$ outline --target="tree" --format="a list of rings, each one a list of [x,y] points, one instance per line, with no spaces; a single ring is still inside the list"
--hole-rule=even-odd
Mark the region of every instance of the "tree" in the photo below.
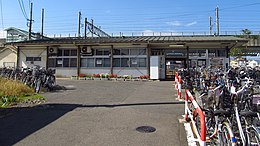
[[[244,51],[245,51],[244,48],[232,48],[229,53],[230,56],[237,58],[242,58]]]
[[[244,36],[246,36],[246,38],[249,38],[249,35],[253,33],[248,29],[243,29],[241,30]]]

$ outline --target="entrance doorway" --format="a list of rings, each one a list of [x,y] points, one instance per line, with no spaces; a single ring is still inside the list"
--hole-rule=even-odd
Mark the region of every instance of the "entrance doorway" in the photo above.
[[[166,58],[166,79],[170,79],[174,80],[175,76],[175,72],[179,70],[177,69],[180,69],[186,66],[186,59],[178,58]]]

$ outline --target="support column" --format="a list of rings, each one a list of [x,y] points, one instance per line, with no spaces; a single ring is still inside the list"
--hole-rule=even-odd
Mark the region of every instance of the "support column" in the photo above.
[[[16,64],[16,68],[20,68],[19,59],[20,61],[20,47],[18,45],[17,50],[17,58],[16,62],[17,60]]]
[[[46,56],[46,69],[50,68],[49,67],[49,46],[47,46],[46,51],[47,51]]]
[[[81,50],[80,46],[78,46],[77,51],[77,76],[79,76],[80,72],[80,59],[81,55],[79,54],[81,54]]]
[[[187,51],[186,56],[186,65],[188,66],[186,66],[189,71],[189,46],[187,46],[186,51]]]
[[[149,44],[147,44],[146,52],[147,54],[147,64],[146,62],[147,68],[147,73],[150,77],[150,59],[151,53],[151,49]]]
[[[110,52],[110,73],[113,74],[113,51],[114,47],[115,46],[111,45]]]

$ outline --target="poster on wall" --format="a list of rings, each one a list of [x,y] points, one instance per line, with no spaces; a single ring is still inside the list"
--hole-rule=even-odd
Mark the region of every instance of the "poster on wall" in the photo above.
[[[57,60],[57,64],[62,65],[63,61],[61,60]]]

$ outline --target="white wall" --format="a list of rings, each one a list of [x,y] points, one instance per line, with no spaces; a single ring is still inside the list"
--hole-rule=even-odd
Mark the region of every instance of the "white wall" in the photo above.
[[[56,71],[55,76],[60,77],[67,77],[76,76],[77,74],[77,69],[75,68],[56,68]]]
[[[147,75],[148,74],[147,69],[140,68],[136,69],[118,69],[114,68],[113,73],[119,75],[117,76],[130,75],[134,77],[139,77],[145,75]]]
[[[30,47],[32,48],[20,48],[19,57],[19,63],[20,67],[31,67],[35,65],[40,65],[38,66],[45,67],[46,69],[47,55],[47,51],[46,47],[41,47],[43,48],[38,47],[36,48]],[[30,61],[26,61],[26,57],[41,57],[41,61],[36,61],[32,62]]]
[[[11,67],[16,67],[17,57],[16,53],[12,52],[10,49],[6,49],[2,52],[0,52],[0,68],[4,67],[4,63],[6,62],[10,62],[10,65],[14,65],[12,64],[15,63],[13,64],[16,65]],[[12,61],[13,63],[11,63]]]
[[[96,74],[101,74],[102,73],[107,74],[105,73],[110,74],[110,68],[108,69],[90,69],[84,68],[86,69],[82,68],[80,69],[80,73],[85,74],[91,74],[89,75]]]

